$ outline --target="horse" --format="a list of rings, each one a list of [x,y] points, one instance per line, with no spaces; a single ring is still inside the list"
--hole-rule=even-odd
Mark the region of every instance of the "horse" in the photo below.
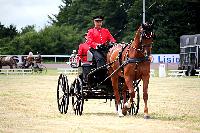
[[[34,57],[32,56],[26,56],[28,57],[24,57],[23,61],[20,67],[23,69],[25,68],[29,68],[34,66]]]
[[[123,117],[127,112],[133,102],[133,98],[135,97],[133,82],[139,80],[139,79],[143,81],[143,98],[145,106],[144,107],[144,118],[146,119],[150,118],[148,112],[147,102],[148,98],[148,87],[150,75],[150,63],[151,55],[150,57],[151,52],[154,35],[153,30],[153,22],[151,23],[147,23],[140,25],[138,29],[135,34],[134,41],[130,44],[125,47],[124,47],[120,45],[119,44],[112,47],[109,51],[107,55],[107,64],[111,64],[108,68],[108,73],[113,76],[111,76],[112,85],[116,102],[116,108],[118,112],[119,117]],[[122,89],[123,101],[122,110],[121,107],[119,91],[118,83],[120,78],[124,79],[124,84]],[[129,92],[130,98],[127,103],[126,100],[126,94],[127,90]]]
[[[13,58],[15,57],[9,56],[2,56],[4,57],[0,57],[0,69],[2,69],[2,66],[10,66],[10,69],[13,69],[15,65],[15,68],[17,68],[17,63],[15,59]]]
[[[42,61],[42,58],[40,54],[37,54],[39,55],[34,58],[32,54],[31,57],[29,54],[26,58],[25,56],[22,63],[20,66],[22,69],[27,68],[38,68]]]

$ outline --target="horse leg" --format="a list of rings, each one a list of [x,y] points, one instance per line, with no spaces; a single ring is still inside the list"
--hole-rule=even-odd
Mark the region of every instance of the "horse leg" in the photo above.
[[[128,93],[126,93],[128,88],[127,87],[125,83],[124,84],[122,90],[123,101],[123,105],[128,101],[126,101],[127,97],[126,98],[127,94]],[[124,107],[125,106],[123,106],[123,107]]]
[[[123,107],[122,111],[123,115],[126,115],[127,114],[127,110],[128,112],[131,106],[130,99],[129,100],[127,103],[127,92],[128,88],[126,84],[124,82],[124,85],[122,89],[123,101]]]
[[[118,89],[118,76],[116,75],[114,75],[111,77],[113,89],[115,97],[116,102],[116,106],[119,117],[123,117],[124,115],[123,116],[120,102],[120,97]]]
[[[135,96],[135,94],[133,84],[133,80],[129,77],[123,77],[125,78],[126,90],[128,89],[130,97],[128,101],[124,104],[123,112],[125,115],[130,108],[132,103],[133,103],[133,99]]]
[[[133,84],[133,80],[129,77],[125,77],[125,82],[128,88],[131,99],[130,100],[130,101],[134,100],[132,98],[136,97],[135,96],[135,94]]]
[[[144,118],[146,119],[150,118],[149,114],[148,113],[147,100],[148,102],[148,91],[149,77],[147,76],[143,78],[143,93],[144,107]]]
[[[18,66],[16,62],[14,62],[14,65],[17,70]]]

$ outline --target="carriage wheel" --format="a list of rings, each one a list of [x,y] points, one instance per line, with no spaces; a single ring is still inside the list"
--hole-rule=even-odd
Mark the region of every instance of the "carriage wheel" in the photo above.
[[[33,71],[34,72],[38,74],[46,74],[47,70],[47,69],[44,65],[36,63],[35,66],[33,64],[31,67]]]
[[[46,66],[45,66],[41,64],[40,64],[38,69],[39,73],[47,74],[45,73],[47,73],[47,69]]]
[[[72,101],[72,105],[75,112],[75,115],[82,115],[83,109],[84,99],[83,94],[83,90],[82,81],[79,77],[75,79],[71,87],[71,91],[73,91]]]
[[[129,114],[130,112],[133,116],[133,114],[136,115],[137,115],[137,114],[139,110],[140,94],[139,96],[139,88],[137,85],[135,88],[135,97],[131,106],[131,108]]]
[[[61,73],[58,79],[57,92],[57,97],[58,109],[60,112],[60,113],[64,114],[62,113],[66,114],[68,109],[69,101],[69,90],[68,81],[66,76],[62,74]]]

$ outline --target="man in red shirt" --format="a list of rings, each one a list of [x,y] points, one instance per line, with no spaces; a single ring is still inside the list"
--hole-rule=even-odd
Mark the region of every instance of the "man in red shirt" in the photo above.
[[[102,16],[95,16],[94,18],[93,16],[94,28],[89,29],[88,32],[87,37],[90,47],[94,49],[90,50],[92,53],[97,63],[97,68],[100,67],[105,64],[105,60],[102,54],[95,49],[98,49],[98,45],[107,45],[107,43],[112,42],[112,43],[116,42],[116,41],[111,34],[108,29],[104,28],[102,28],[103,21],[104,17]]]

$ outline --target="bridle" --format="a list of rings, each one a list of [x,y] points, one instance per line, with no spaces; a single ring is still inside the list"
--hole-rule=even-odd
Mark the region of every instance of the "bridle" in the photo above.
[[[149,31],[145,30],[142,28],[141,27],[140,36],[139,47],[137,48],[133,46],[130,47],[132,48],[138,52],[144,55],[145,56],[149,56],[150,53],[146,53],[145,50],[145,48],[147,48],[151,49],[152,47],[152,43],[148,44],[143,43],[143,39],[153,39],[154,35],[153,31]]]

